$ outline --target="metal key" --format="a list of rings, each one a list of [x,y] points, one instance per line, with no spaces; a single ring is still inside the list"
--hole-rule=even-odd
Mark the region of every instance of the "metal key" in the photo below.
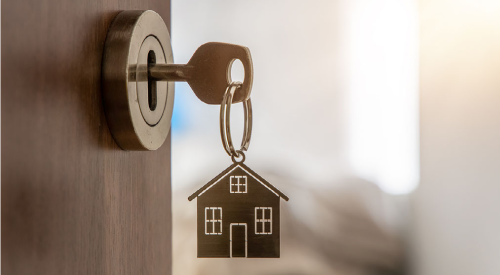
[[[242,63],[245,71],[243,85],[234,95],[233,103],[242,102],[250,97],[253,80],[253,70],[252,61],[249,48],[232,44],[216,42],[210,42],[200,46],[193,55],[187,64],[183,65],[175,64],[155,64],[148,67],[148,78],[158,81],[187,81],[193,91],[200,100],[208,104],[221,104],[225,91],[230,83],[230,68],[235,59],[239,59]]]

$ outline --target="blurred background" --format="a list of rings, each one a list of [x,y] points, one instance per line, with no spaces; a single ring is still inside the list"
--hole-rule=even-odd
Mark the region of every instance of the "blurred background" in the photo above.
[[[188,202],[187,197],[232,163],[220,142],[218,105],[206,105],[196,98],[187,83],[177,83],[172,136],[174,274],[498,274],[500,265],[494,258],[500,253],[500,161],[500,125],[494,117],[500,116],[500,4],[493,0],[432,1],[428,0],[236,1],[172,0],[172,34],[175,63],[186,63],[199,45],[213,40],[247,46],[252,53],[254,72],[252,95],[254,126],[246,163],[291,198],[289,202],[282,202],[281,259],[196,259],[196,202]],[[242,135],[243,113],[241,103],[232,108],[231,126],[234,140],[239,141]],[[235,62],[232,71],[232,80],[243,80],[243,68]]]

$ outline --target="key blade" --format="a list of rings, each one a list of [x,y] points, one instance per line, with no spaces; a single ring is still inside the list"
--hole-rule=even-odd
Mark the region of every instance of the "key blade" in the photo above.
[[[233,103],[242,102],[250,97],[253,80],[253,66],[250,52],[247,47],[232,44],[216,42],[210,42],[200,46],[193,55],[187,65],[192,66],[192,75],[187,81],[193,91],[200,100],[208,104],[221,104],[225,91],[230,83],[230,69],[233,61],[239,59],[243,65],[245,73],[242,87],[236,91],[233,99]]]

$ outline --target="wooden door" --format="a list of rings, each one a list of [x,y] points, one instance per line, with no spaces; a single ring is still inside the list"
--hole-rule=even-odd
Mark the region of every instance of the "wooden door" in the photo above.
[[[170,137],[158,151],[144,152],[127,152],[120,149],[111,136],[103,110],[100,85],[102,52],[107,30],[113,18],[122,10],[153,10],[159,13],[168,25],[170,20],[170,4],[168,0],[142,0],[130,1],[94,0],[77,1],[69,0],[4,0],[2,4],[2,22],[1,145],[2,274],[171,274],[171,232]]]

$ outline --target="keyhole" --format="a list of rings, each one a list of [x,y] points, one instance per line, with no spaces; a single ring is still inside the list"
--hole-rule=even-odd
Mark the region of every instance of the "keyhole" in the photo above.
[[[148,54],[147,62],[148,66],[148,102],[150,110],[153,111],[156,109],[157,105],[157,81],[149,77],[149,68],[155,65],[156,63],[156,55],[154,51],[150,50]]]

